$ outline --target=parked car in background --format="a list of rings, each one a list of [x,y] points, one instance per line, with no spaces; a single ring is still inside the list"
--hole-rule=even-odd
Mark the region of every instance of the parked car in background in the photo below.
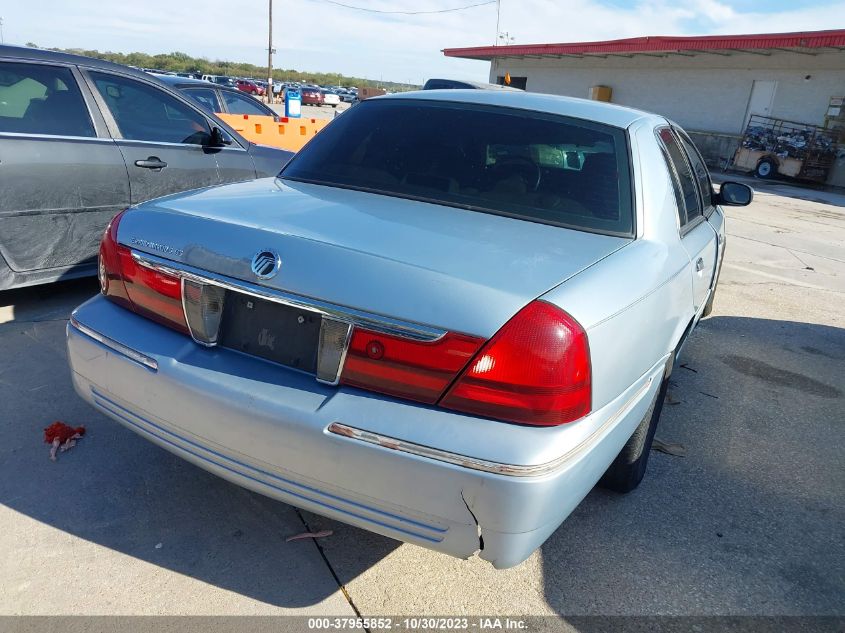
[[[320,92],[322,92],[323,98],[323,105],[329,105],[336,108],[341,102],[340,96],[332,90],[324,89]]]
[[[261,101],[235,88],[224,85],[214,84],[204,81],[178,77],[156,76],[160,80],[193,99],[208,112],[216,113],[256,115],[279,117],[277,113]]]
[[[346,90],[339,95],[341,99],[344,103],[354,103],[358,101],[357,91],[356,93],[351,90]]]
[[[452,89],[469,89],[492,90],[503,90],[510,91],[519,90],[518,88],[490,83],[469,81],[446,79],[428,79],[425,83],[422,89],[427,90]]]
[[[99,236],[114,214],[133,204],[179,191],[276,174],[292,153],[250,143],[222,121],[152,75],[120,65],[84,57],[30,48],[0,46],[0,286],[0,290],[95,274]],[[191,81],[172,76],[172,80]]]
[[[302,86],[301,91],[301,104],[321,106],[324,102],[323,92],[318,88]]]
[[[518,565],[543,543],[597,483],[620,493],[635,489],[645,472],[666,389],[687,338],[711,306],[725,248],[724,205],[747,205],[751,188],[728,181],[715,191],[701,157],[684,131],[663,117],[600,102],[513,91],[418,91],[364,101],[327,126],[294,157],[277,179],[229,185],[156,200],[130,209],[114,219],[101,244],[101,295],[77,308],[67,329],[68,353],[76,392],[99,411],[160,446],[248,489],[381,534],[464,558],[477,554],[500,569]]]
[[[202,80],[221,85],[236,87],[236,82],[234,78],[228,76],[218,75],[212,75],[204,74],[201,78]]]
[[[145,72],[152,74],[174,75],[177,73],[170,71],[152,68],[140,68]]]
[[[236,88],[241,91],[250,94],[260,96],[264,96],[264,89],[259,86],[251,80],[239,79],[235,83]]]

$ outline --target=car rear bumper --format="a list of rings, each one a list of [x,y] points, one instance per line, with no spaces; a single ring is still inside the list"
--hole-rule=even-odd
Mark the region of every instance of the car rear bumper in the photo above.
[[[319,385],[313,377],[225,349],[200,348],[186,337],[133,314],[98,296],[79,307],[67,329],[69,357],[76,391],[95,408],[162,447],[226,479],[276,499],[393,538],[465,558],[477,553],[500,569],[521,563],[556,529],[594,485],[640,421],[660,383],[664,365],[660,363],[606,407],[576,423],[553,428],[537,428],[506,424],[403,402],[363,391]]]

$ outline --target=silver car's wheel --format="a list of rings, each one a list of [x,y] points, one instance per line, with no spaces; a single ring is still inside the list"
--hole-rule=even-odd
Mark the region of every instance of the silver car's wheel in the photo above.
[[[599,482],[599,486],[621,493],[630,492],[638,486],[644,476],[654,436],[662,409],[668,385],[668,378],[664,376],[661,385],[638,427],[603,476]]]

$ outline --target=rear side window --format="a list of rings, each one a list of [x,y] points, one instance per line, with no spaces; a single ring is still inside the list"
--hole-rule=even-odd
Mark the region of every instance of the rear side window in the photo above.
[[[679,211],[682,226],[697,217],[702,215],[701,203],[699,198],[694,176],[675,136],[669,128],[662,128],[658,130],[658,135],[664,148],[666,157],[680,190]]]
[[[164,91],[144,83],[120,76],[96,72],[91,72],[95,85],[109,108],[124,139],[184,144],[206,144],[210,135],[210,130],[206,119],[197,112]]]
[[[698,183],[703,200],[704,208],[706,209],[712,206],[712,186],[710,181],[708,169],[702,160],[697,150],[690,140],[683,134],[677,134],[684,148]]]
[[[623,129],[566,117],[514,109],[437,101],[385,99],[366,101],[337,119],[301,150],[281,173],[283,178],[369,191],[596,232],[627,236],[634,234],[627,139]]]
[[[82,95],[70,69],[50,65],[0,62],[0,132],[87,137],[97,136]]]
[[[189,88],[182,91],[207,111],[213,113],[222,111],[218,102],[216,91],[210,88]]]
[[[222,93],[229,113],[234,114],[259,115],[270,116],[260,103],[250,97],[241,95],[237,93],[223,90]]]

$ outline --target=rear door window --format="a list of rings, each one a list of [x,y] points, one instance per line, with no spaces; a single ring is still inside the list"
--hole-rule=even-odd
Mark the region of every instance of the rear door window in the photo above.
[[[85,137],[95,137],[96,133],[85,102],[71,70],[65,67],[35,64],[0,62],[0,132]]]
[[[668,161],[676,179],[676,182],[680,189],[680,202],[684,212],[681,216],[681,222],[682,226],[692,221],[703,213],[695,178],[675,135],[668,127],[658,129],[658,135],[662,143]]]
[[[191,144],[202,145],[208,142],[210,130],[207,120],[200,114],[185,104],[162,90],[141,82],[121,76],[97,72],[90,72],[96,87],[111,112],[123,138],[129,140],[136,140],[183,144]]]
[[[333,122],[303,148],[282,172],[281,177],[338,187],[352,188],[595,232],[627,236],[633,235],[634,226],[627,138],[623,129],[593,122],[524,110],[449,102],[403,99],[385,99],[364,102]]]
[[[223,111],[219,103],[215,89],[211,88],[189,88],[181,90],[195,101],[208,112],[214,113]]]
[[[694,144],[683,134],[677,134],[685,151],[694,173],[702,196],[705,211],[712,206],[712,186],[709,175],[709,172]]]
[[[224,90],[221,91],[229,113],[234,114],[259,115],[269,116],[269,114],[259,102],[247,96],[241,95],[235,92]]]

